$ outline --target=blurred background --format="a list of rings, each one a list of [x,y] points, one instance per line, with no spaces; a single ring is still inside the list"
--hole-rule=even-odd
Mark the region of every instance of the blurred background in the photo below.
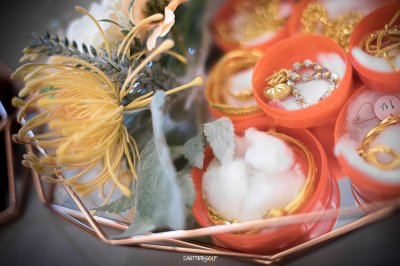
[[[202,261],[183,261],[183,256],[188,254],[150,250],[132,247],[118,247],[105,245],[94,237],[80,230],[47,210],[38,200],[31,184],[28,197],[20,216],[13,220],[0,226],[0,265],[204,265]],[[67,23],[72,19],[79,16],[74,10],[74,5],[80,5],[87,8],[92,1],[86,0],[71,0],[67,1],[55,0],[15,0],[3,2],[0,11],[0,61],[3,65],[1,73],[8,73],[20,65],[18,61],[22,54],[22,49],[30,43],[29,36],[33,31],[42,34],[47,30],[54,32],[66,27]],[[300,257],[288,263],[290,265],[400,265],[400,255],[398,251],[400,244],[400,214],[398,213],[389,218],[351,233]],[[218,257],[215,262],[208,262],[216,265],[249,265],[247,261],[232,258]],[[1,100],[6,102],[5,90],[10,90],[10,84],[1,87]],[[2,170],[5,168],[4,149],[1,150]],[[6,193],[5,184],[1,183],[1,193]]]

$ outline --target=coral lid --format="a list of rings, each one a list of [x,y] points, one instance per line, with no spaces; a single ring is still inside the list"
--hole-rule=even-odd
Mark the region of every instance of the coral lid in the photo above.
[[[278,124],[290,128],[304,128],[317,126],[336,116],[351,93],[352,81],[352,68],[348,56],[340,46],[328,38],[323,36],[313,35],[298,35],[282,41],[270,48],[261,58],[256,65],[253,74],[253,94],[260,108]],[[343,78],[340,82],[338,87],[333,91],[331,95],[317,103],[308,107],[297,110],[289,110],[279,109],[271,106],[267,103],[267,99],[264,95],[264,89],[266,85],[266,79],[275,72],[283,68],[290,69],[295,62],[303,62],[306,58],[315,61],[320,53],[337,53],[344,61],[346,68]]]
[[[397,11],[400,10],[400,3],[396,2],[379,8],[364,17],[356,27],[350,37],[350,51],[352,63],[355,69],[359,74],[364,83],[372,89],[387,92],[400,92],[400,71],[386,72],[378,72],[363,65],[356,60],[351,52],[353,48],[358,46],[362,39],[367,35],[376,30],[383,29]]]

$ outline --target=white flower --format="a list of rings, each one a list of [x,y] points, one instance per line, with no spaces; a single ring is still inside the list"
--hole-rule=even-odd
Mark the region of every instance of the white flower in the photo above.
[[[129,28],[130,26],[128,11],[130,0],[102,0],[102,3],[92,3],[88,10],[97,20],[108,19],[114,21],[125,28]],[[88,45],[92,45],[96,48],[100,48],[104,45],[101,35],[92,21],[87,16],[83,16],[71,22],[67,30],[66,35],[70,40],[75,40],[78,44],[83,43]],[[122,28],[112,23],[99,21],[100,24],[106,35],[107,39],[110,44],[113,44],[123,39],[125,37],[121,32]]]

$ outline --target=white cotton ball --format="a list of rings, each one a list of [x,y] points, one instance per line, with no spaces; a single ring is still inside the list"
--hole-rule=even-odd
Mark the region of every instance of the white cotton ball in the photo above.
[[[247,193],[247,186],[246,169],[244,161],[241,159],[226,163],[222,165],[216,160],[214,159],[208,167],[203,179],[203,189],[204,195],[208,201],[217,212],[228,219],[237,218],[240,212],[241,205]]]
[[[376,57],[368,54],[358,47],[354,47],[352,50],[352,54],[355,59],[361,64],[367,68],[380,72],[391,72],[395,71],[393,69],[390,65],[388,61],[381,57]],[[394,61],[395,66],[400,69],[400,55],[397,55]]]
[[[282,208],[294,200],[304,185],[305,180],[305,176],[299,164],[294,163],[293,152],[285,142],[278,138],[252,128],[245,131],[244,137],[236,137],[235,141],[240,147],[235,147],[239,154],[235,154],[233,161],[222,164],[214,159],[208,167],[203,177],[203,194],[211,206],[222,216],[229,219],[237,219],[241,221],[246,221],[258,219],[262,219],[267,210],[275,208]]]
[[[310,105],[318,103],[321,99],[326,93],[328,89],[329,85],[329,82],[323,79],[318,79],[320,80],[314,80],[307,82],[297,82],[296,87],[300,92],[306,100],[306,102]],[[297,104],[297,109],[301,106]]]
[[[235,151],[234,158],[243,158],[248,146],[247,141],[244,137],[236,136],[235,137]]]
[[[317,60],[321,65],[329,69],[330,72],[338,75],[339,79],[343,79],[346,70],[346,66],[345,62],[341,56],[339,54],[335,53],[323,53],[318,55]]]
[[[254,129],[248,129],[245,134],[245,137],[249,144],[249,146],[246,152],[244,157],[247,164],[251,167],[256,170],[262,171],[266,173],[271,174],[281,173],[289,170],[293,164],[293,154],[292,152],[284,141],[280,139]]]
[[[369,13],[369,12],[382,5],[382,0],[367,0],[359,1],[339,0],[319,0],[326,10],[330,19],[335,19],[344,14],[353,11],[359,12],[364,15]]]
[[[250,177],[249,191],[243,204],[240,215],[242,221],[261,219],[268,209],[282,208],[292,201],[298,195],[304,184],[305,178],[303,173],[300,167],[294,167],[293,171],[288,172],[271,176],[269,176],[264,173],[259,173]]]

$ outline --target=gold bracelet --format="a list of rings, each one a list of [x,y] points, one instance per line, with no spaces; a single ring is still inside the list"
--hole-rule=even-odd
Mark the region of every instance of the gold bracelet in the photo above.
[[[319,64],[312,61],[308,59],[301,63],[299,62],[294,63],[292,70],[282,69],[272,75],[266,79],[267,86],[264,90],[264,96],[269,100],[280,100],[284,99],[290,95],[292,95],[297,103],[303,108],[307,107],[309,105],[298,89],[294,86],[296,81],[300,81],[307,82],[312,80],[325,79],[329,82],[329,86],[327,92],[319,99],[322,100],[330,95],[338,86],[339,80],[338,75],[330,72],[327,68],[323,67]],[[302,67],[306,68],[310,68],[316,71],[312,74],[302,74],[298,73]]]
[[[209,74],[205,91],[205,97],[209,105],[227,115],[239,116],[252,114],[260,112],[262,111],[257,105],[241,106],[235,106],[226,103],[225,98],[227,94],[232,96],[239,100],[243,100],[252,97],[252,89],[244,89],[237,93],[227,90],[226,82],[228,77],[240,71],[254,66],[261,56],[261,53],[257,51],[236,50],[228,53],[219,61]]]
[[[361,41],[359,45],[362,48],[364,48],[365,52],[369,54],[374,56],[383,58],[389,63],[393,70],[398,71],[400,70],[395,65],[393,61],[400,52],[400,25],[394,25],[395,21],[399,19],[400,15],[400,10],[398,10],[392,18],[389,23],[385,25],[383,29],[377,30],[370,33],[365,36]]]
[[[285,20],[279,16],[280,0],[274,0],[266,1],[264,0],[254,0],[250,1],[236,1],[234,4],[234,13],[247,18],[238,28],[233,29],[230,23],[224,22],[216,25],[216,31],[226,42],[230,43],[244,45],[248,42],[257,38],[268,32],[274,32],[283,27]],[[241,38],[235,39],[232,33],[236,33]]]
[[[400,114],[387,118],[379,123],[375,128],[371,129],[368,133],[364,138],[359,148],[358,152],[361,157],[369,163],[381,169],[386,170],[391,170],[400,167],[400,153],[385,145],[377,145],[371,148],[370,146],[374,139],[385,129],[391,125],[398,123],[400,120]],[[379,154],[383,154],[388,156],[392,159],[388,162],[382,162],[377,158]]]
[[[340,16],[334,20],[330,20],[328,17],[327,10],[320,4],[309,4],[303,12],[301,19],[302,33],[310,34],[311,33],[317,33],[320,29],[322,34],[335,41],[343,48],[348,52],[349,46],[349,38],[355,27],[359,23],[363,16],[360,12],[354,11],[349,12]]]
[[[279,138],[290,144],[294,145],[296,148],[304,154],[308,162],[308,172],[304,186],[294,200],[292,200],[289,204],[282,208],[277,208],[268,210],[263,214],[263,218],[277,217],[291,214],[295,213],[305,205],[309,200],[315,191],[318,181],[316,177],[317,170],[315,160],[312,154],[304,144],[290,136],[272,131],[269,131],[268,134]],[[229,219],[225,218],[221,215],[208,203],[206,198],[202,192],[204,201],[206,202],[208,209],[208,215],[212,222],[217,225],[226,224],[231,224],[240,222],[240,219]],[[259,229],[254,229],[247,231],[238,233],[243,234],[255,233],[259,231]]]

